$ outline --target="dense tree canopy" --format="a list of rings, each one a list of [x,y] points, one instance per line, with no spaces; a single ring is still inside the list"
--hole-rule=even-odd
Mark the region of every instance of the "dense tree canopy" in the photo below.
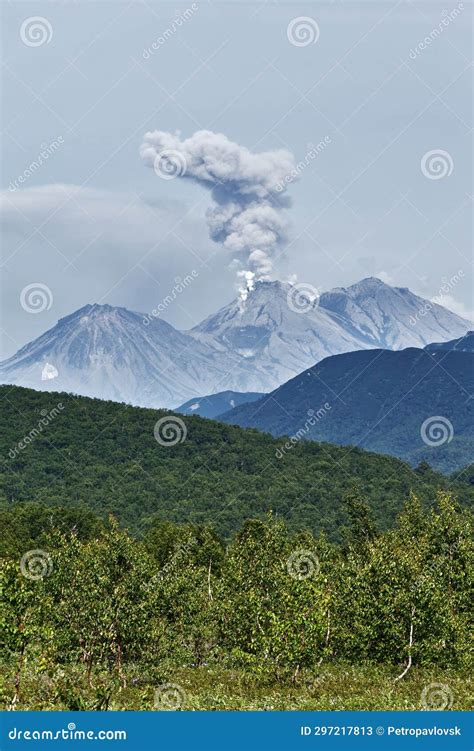
[[[271,510],[294,530],[306,528],[317,534],[323,530],[331,540],[340,539],[340,529],[349,521],[344,499],[347,493],[363,493],[380,528],[388,528],[413,490],[425,507],[433,504],[438,489],[451,489],[462,504],[473,505],[474,486],[434,472],[424,463],[417,471],[397,459],[356,449],[302,441],[281,456],[278,452],[282,442],[265,434],[195,417],[174,416],[169,413],[63,394],[45,393],[5,386],[0,388],[0,407],[2,422],[0,457],[0,509],[10,510],[18,504],[31,503],[49,507],[81,508],[79,524],[84,533],[88,525],[84,505],[105,520],[110,512],[134,534],[141,535],[156,515],[165,520],[203,524],[211,522],[221,536],[229,539],[249,517],[262,517]],[[157,442],[154,434],[156,422],[163,420],[172,427],[176,420],[183,442]],[[0,527],[13,524],[19,535],[24,533],[20,510],[12,517],[0,516]]]
[[[12,676],[2,689],[6,705],[22,703],[22,680],[26,667],[52,684],[46,701],[73,709],[85,708],[79,686],[96,687],[97,709],[106,701],[105,675],[110,684],[124,687],[136,669],[150,681],[159,680],[165,667],[218,665],[276,677],[279,681],[296,680],[299,672],[336,660],[359,664],[369,661],[393,666],[393,680],[413,666],[438,666],[443,669],[470,669],[469,643],[473,553],[471,514],[443,493],[427,515],[414,495],[407,503],[392,530],[380,534],[369,519],[363,499],[350,500],[353,510],[342,547],[307,532],[293,532],[271,514],[264,519],[248,520],[229,545],[224,546],[210,528],[160,523],[150,527],[143,540],[132,539],[113,519],[80,536],[75,527],[69,533],[53,525],[44,536],[42,549],[3,558],[0,569],[2,651]],[[76,674],[77,686],[73,689],[63,676]]]

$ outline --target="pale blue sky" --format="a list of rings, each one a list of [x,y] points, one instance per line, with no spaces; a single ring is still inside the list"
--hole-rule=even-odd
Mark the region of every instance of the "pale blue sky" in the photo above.
[[[294,206],[286,212],[291,224],[291,244],[276,262],[275,277],[286,279],[292,275],[323,290],[374,275],[428,297],[437,296],[445,280],[462,270],[464,275],[445,302],[457,312],[471,311],[472,207],[472,5],[421,2],[244,3],[196,2],[197,9],[152,55],[142,55],[192,3],[90,1],[17,2],[2,3],[3,49],[2,127],[3,251],[2,321],[5,357],[75,309],[89,302],[105,302],[147,312],[156,307],[180,279],[195,270],[198,275],[164,316],[176,326],[187,329],[234,297],[234,277],[227,253],[209,240],[204,216],[210,197],[198,186],[179,180],[162,180],[144,166],[137,152],[146,130],[180,130],[183,138],[202,128],[219,131],[254,151],[287,147],[299,162],[311,146],[327,137],[331,140],[289,189]],[[33,316],[20,306],[20,292],[26,285],[39,282],[48,286],[54,299],[49,309]],[[298,16],[312,17],[320,28],[317,42],[301,48],[287,39],[287,25]],[[435,149],[449,153],[452,174],[438,180],[426,178],[419,165],[424,154]],[[36,15],[46,19],[51,40],[35,48],[23,43],[20,32],[23,21]],[[41,152],[60,138],[58,147],[21,185],[18,179]],[[460,11],[422,51],[417,47],[455,7]]]

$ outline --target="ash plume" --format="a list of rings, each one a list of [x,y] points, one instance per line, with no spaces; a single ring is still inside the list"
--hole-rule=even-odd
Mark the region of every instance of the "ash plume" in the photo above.
[[[285,178],[294,168],[294,157],[289,151],[281,150],[253,153],[245,147],[231,141],[223,134],[202,130],[183,140],[180,135],[157,130],[145,134],[140,150],[140,154],[145,163],[164,179],[179,178],[191,180],[210,190],[215,206],[206,211],[210,237],[225,248],[230,254],[241,285],[241,295],[244,300],[256,280],[270,279],[272,271],[272,260],[278,248],[283,245],[287,237],[287,223],[281,211],[291,205],[290,200],[282,187],[285,183]]]

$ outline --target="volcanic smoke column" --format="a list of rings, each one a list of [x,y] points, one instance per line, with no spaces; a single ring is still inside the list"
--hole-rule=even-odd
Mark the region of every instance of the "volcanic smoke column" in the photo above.
[[[239,278],[245,282],[240,295],[245,299],[255,280],[269,279],[272,271],[272,258],[286,240],[287,226],[282,210],[289,207],[291,203],[284,187],[295,166],[293,156],[290,152],[283,150],[253,153],[244,147],[231,141],[223,134],[204,130],[195,132],[189,139],[181,140],[180,135],[161,131],[146,132],[139,154],[147,165],[154,168],[159,176],[168,179],[176,177],[192,180],[210,189],[215,206],[207,211],[207,215],[210,237],[229,251]]]

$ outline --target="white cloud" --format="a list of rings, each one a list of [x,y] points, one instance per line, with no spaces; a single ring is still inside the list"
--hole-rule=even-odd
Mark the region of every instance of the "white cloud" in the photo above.
[[[53,184],[0,193],[0,219],[3,234],[2,253],[4,284],[2,299],[2,326],[6,333],[2,358],[9,355],[27,341],[41,334],[61,317],[88,303],[100,302],[124,306],[144,313],[153,309],[176,283],[175,279],[197,270],[199,278],[169,311],[167,317],[170,322],[183,328],[192,327],[202,318],[201,296],[209,306],[204,312],[210,312],[213,307],[212,298],[206,291],[216,286],[206,265],[215,251],[209,241],[202,217],[195,217],[186,205],[168,200],[150,202],[131,193],[120,193],[94,188],[81,188],[75,185]],[[27,315],[19,303],[21,290],[33,281],[45,284],[53,291],[54,303],[51,309],[39,316]],[[219,276],[225,266],[225,260],[220,267],[217,260],[212,264]],[[227,302],[229,296],[224,289],[220,304]]]
[[[453,295],[444,294],[438,295],[432,298],[432,301],[442,306],[447,308],[458,315],[470,321],[474,321],[474,311],[467,308],[463,303],[452,296]]]

